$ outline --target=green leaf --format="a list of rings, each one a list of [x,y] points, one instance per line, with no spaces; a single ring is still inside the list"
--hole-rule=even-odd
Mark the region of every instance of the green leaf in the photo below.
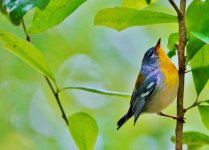
[[[0,42],[4,43],[3,47],[20,58],[39,72],[48,77],[52,80],[55,81],[54,77],[49,68],[41,52],[33,45],[25,40],[22,39],[8,32],[1,30],[0,31]]]
[[[151,2],[151,0],[146,0],[147,4],[150,4]]]
[[[158,1],[156,0],[123,0],[122,2],[122,6],[125,7],[133,8],[138,9],[142,9],[148,6],[150,6],[148,5],[156,2]]]
[[[193,0],[193,1],[189,6],[186,13],[186,17],[187,31],[192,31],[201,33],[208,32],[208,28],[209,14],[204,12],[208,12],[209,6],[209,4],[201,0]],[[194,14],[195,12],[195,16]]]
[[[190,131],[186,131],[188,132],[184,132],[183,135],[183,144],[187,144],[188,146],[188,150],[199,150],[202,146],[207,145],[209,145],[209,136],[206,135],[202,133],[198,132]],[[173,143],[174,142],[176,141],[174,135],[171,139]]]
[[[205,43],[201,41],[201,40],[197,38],[192,34],[191,33],[190,38],[187,44],[186,48],[187,52],[186,50],[187,56],[187,61],[186,59],[187,63],[195,56],[195,55],[205,44]]]
[[[123,30],[129,27],[136,26],[141,26],[153,24],[166,23],[176,23],[177,21],[177,17],[172,15],[160,12],[156,12],[147,10],[138,10],[130,8],[117,7],[115,8],[110,8],[104,9],[100,11],[96,14],[94,22],[95,22],[95,25],[97,25],[109,27],[115,29],[119,31]]]
[[[199,33],[197,32],[193,32],[192,30],[191,34],[192,34],[197,38],[204,42],[205,43],[209,44],[209,35]]]
[[[204,145],[208,145],[209,143],[209,136],[206,135],[202,133],[198,132],[190,131],[186,131],[188,132],[184,132],[183,135],[183,141],[182,141],[184,144],[196,146]],[[172,142],[175,142],[175,138],[174,136],[171,138]]]
[[[204,44],[205,43],[192,35],[191,31],[203,34],[209,34],[208,26],[209,18],[209,13],[205,13],[209,11],[209,4],[206,2],[201,1],[203,0],[194,0],[189,6],[186,13],[186,21],[187,31],[189,35],[189,40],[187,46],[187,62],[191,60],[193,57],[200,49]],[[194,14],[195,12],[195,16]]]
[[[187,45],[187,62],[192,59],[197,52],[205,45],[205,43],[209,44],[209,35],[208,33],[204,33],[204,34],[192,31],[190,33],[190,39]]]
[[[44,9],[47,5],[49,1],[50,0],[0,0],[0,9],[2,12],[3,13],[7,15],[13,24],[14,23],[15,25],[19,25],[21,20],[23,17],[27,12],[35,7],[38,7],[40,9]]]
[[[209,78],[209,49],[209,45],[204,45],[193,58],[191,61],[191,65],[193,78],[197,94],[198,95],[199,95],[201,91],[202,91],[206,84]]]
[[[49,4],[43,11],[36,9],[34,16],[33,21],[31,25],[28,30],[29,33],[32,34],[36,34],[42,32],[59,24],[66,18],[71,14],[82,4],[87,0],[58,0],[60,1],[55,0],[51,0]]]
[[[85,113],[81,112],[80,112],[73,115],[68,118],[69,122],[69,129],[73,138],[79,149],[80,150],[93,150],[95,142],[96,142],[97,137],[98,133],[98,128],[95,119],[93,118],[89,115]]]
[[[178,45],[179,39],[179,34],[177,33],[174,33],[170,34],[170,35],[168,39],[168,42],[167,46],[169,50],[168,55],[170,58],[176,55],[176,51],[177,49],[176,45]]]
[[[199,149],[203,146],[201,145],[188,145],[188,149],[186,150],[201,150]]]
[[[207,106],[199,105],[198,107],[201,118],[203,123],[208,130],[209,130],[209,121],[208,117],[209,111],[209,106]]]
[[[209,74],[209,66],[205,67],[201,67],[193,69],[192,68],[192,73],[195,86],[195,87],[197,94],[198,95],[199,95],[205,86],[207,82],[209,77],[208,78]]]

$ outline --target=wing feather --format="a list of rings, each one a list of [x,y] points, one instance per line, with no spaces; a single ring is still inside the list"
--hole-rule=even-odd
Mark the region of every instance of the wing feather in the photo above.
[[[138,118],[146,106],[149,100],[149,99],[154,92],[157,87],[158,79],[158,74],[157,72],[153,72],[153,73],[146,77],[144,81],[142,82],[140,87],[137,87],[135,86],[134,92],[133,92],[130,104],[130,108],[131,107],[134,114],[134,124],[135,124]]]

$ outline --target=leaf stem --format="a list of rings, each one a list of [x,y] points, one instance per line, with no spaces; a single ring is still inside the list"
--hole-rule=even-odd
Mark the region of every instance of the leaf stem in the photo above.
[[[25,33],[26,39],[28,42],[31,42],[30,36],[27,34],[26,27],[24,20],[22,19],[21,21],[24,33]]]
[[[74,86],[70,86],[72,87],[66,87],[58,91],[61,92],[68,90],[81,90],[89,92],[92,92],[98,94],[113,96],[128,98],[130,98],[131,94],[127,93],[117,92],[110,91],[99,89],[92,88],[88,87]]]
[[[192,71],[192,69],[190,70],[186,70],[185,73],[188,73]]]
[[[195,101],[192,105],[185,109],[185,113],[186,112],[192,108],[200,105],[201,103],[208,102],[208,100],[200,101],[198,103],[198,99],[199,97],[198,95]]]
[[[184,118],[184,113],[185,113],[183,105],[184,93],[184,89],[185,71],[185,48],[187,40],[187,39],[185,20],[186,1],[187,0],[180,0],[180,7],[179,9],[173,0],[169,0],[170,4],[173,6],[176,11],[178,15],[179,34],[179,40],[178,53],[178,57],[179,75],[179,86],[177,96],[177,116],[180,118]],[[178,150],[182,150],[182,137],[183,127],[183,123],[181,120],[177,120],[175,134],[176,132],[176,145],[175,149]]]
[[[69,123],[67,117],[64,111],[63,107],[59,98],[59,92],[56,82],[54,82],[55,86],[55,89],[53,86],[49,78],[45,76],[44,77],[48,84],[57,102],[62,114],[62,116],[64,120],[68,127]],[[26,38],[27,41],[30,42],[31,42],[31,38],[30,37],[27,33],[25,24],[23,18],[21,21],[22,25]]]

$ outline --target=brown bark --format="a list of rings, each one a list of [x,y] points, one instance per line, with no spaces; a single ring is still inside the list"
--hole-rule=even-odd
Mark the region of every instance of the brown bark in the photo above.
[[[178,8],[178,7],[173,0],[169,0],[169,1],[176,11],[178,15],[179,34],[179,38],[178,53],[178,57],[179,75],[179,86],[177,96],[177,116],[180,118],[184,118],[184,113],[185,113],[183,104],[184,94],[184,89],[185,71],[185,48],[187,40],[187,39],[185,20],[186,1],[187,0],[180,0],[180,8]],[[175,129],[176,137],[176,150],[182,150],[182,142],[183,124],[184,122],[180,119],[178,119],[176,125],[176,131]]]

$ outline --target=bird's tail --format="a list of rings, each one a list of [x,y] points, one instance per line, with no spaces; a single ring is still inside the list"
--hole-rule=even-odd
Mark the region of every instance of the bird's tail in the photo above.
[[[118,124],[117,130],[120,129],[121,126],[128,120],[133,116],[133,113],[131,108],[128,109],[130,110],[126,113],[128,114],[126,114],[118,121],[117,126]]]

